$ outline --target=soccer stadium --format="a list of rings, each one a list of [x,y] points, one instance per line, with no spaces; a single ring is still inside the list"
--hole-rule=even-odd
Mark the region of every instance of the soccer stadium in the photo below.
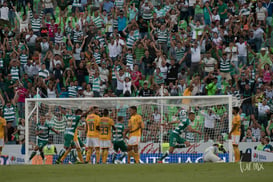
[[[0,180],[5,182],[20,181],[73,181],[77,180],[114,181],[180,181],[251,181],[273,179],[273,80],[273,41],[272,26],[273,2],[269,0],[69,0],[0,0]]]

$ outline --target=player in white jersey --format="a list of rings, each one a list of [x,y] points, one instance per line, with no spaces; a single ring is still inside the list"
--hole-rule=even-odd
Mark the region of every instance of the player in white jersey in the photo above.
[[[220,149],[218,144],[213,144],[213,146],[211,146],[205,149],[203,156],[203,161],[206,162],[226,162],[224,161],[217,155],[219,150],[221,150],[221,147]]]

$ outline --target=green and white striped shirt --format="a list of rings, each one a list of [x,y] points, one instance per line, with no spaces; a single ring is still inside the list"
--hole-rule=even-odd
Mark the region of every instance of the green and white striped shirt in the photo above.
[[[100,77],[94,78],[94,76],[92,76],[92,83],[93,83],[92,87],[92,91],[100,92],[100,85],[101,81]]]
[[[16,109],[14,105],[9,106],[11,107],[4,106],[3,111],[4,119],[8,122],[13,122],[15,119]]]
[[[66,118],[67,118],[67,122],[65,130],[65,134],[66,134],[74,136],[76,130],[80,120],[80,116],[72,115],[67,115]]]
[[[69,97],[73,97],[73,98],[77,96],[77,86],[69,86],[68,89],[68,95]]]
[[[20,71],[18,67],[17,66],[15,67],[11,67],[10,74],[11,72],[12,80],[19,80],[19,73]]]
[[[227,73],[231,71],[231,63],[229,59],[223,60],[223,58],[220,58],[220,71],[223,72]]]
[[[31,10],[30,13],[30,21],[32,28],[33,32],[40,32],[41,24],[43,16],[43,11],[41,11],[41,12],[38,19],[35,19],[33,16],[33,14]]]
[[[134,62],[133,57],[133,55],[128,53],[126,56],[126,59],[127,65],[133,65],[133,60]]]
[[[124,0],[115,0],[115,6],[118,8],[122,9],[124,4]]]
[[[98,17],[93,17],[93,21],[97,28],[102,28],[103,20],[100,16],[96,16]]]
[[[190,125],[190,121],[191,120],[187,119],[186,120],[179,123],[178,126],[171,132],[179,135],[183,134],[182,133],[182,131],[186,129],[188,125],[189,126]]]
[[[115,79],[117,79],[115,72],[116,70],[118,72],[120,70],[120,66],[116,66],[116,69],[114,65],[113,64],[112,69],[112,80]]]
[[[3,58],[0,58],[0,68],[3,68],[4,66],[4,62]]]
[[[126,43],[128,49],[129,48],[133,48],[133,44],[135,43],[136,39],[134,36],[128,35]]]
[[[40,69],[38,75],[40,77],[44,79],[48,78],[49,74],[49,71],[45,69],[44,70]]]
[[[124,124],[120,123],[118,123],[114,125],[116,129],[114,132],[114,130],[112,131],[113,135],[112,136],[113,142],[119,141],[123,141],[124,140],[123,137],[124,127],[125,129]]]
[[[54,116],[52,119],[53,121],[53,125],[54,129],[60,132],[64,132],[65,131],[65,127],[67,118],[63,116],[62,116],[59,121],[58,117]]]
[[[36,130],[38,131],[42,131],[38,136],[38,140],[47,141],[48,141],[49,136],[49,132],[51,129],[52,128],[48,125],[49,124],[45,122],[43,125],[39,122],[37,125]]]
[[[100,64],[101,62],[101,57],[100,53],[96,53],[95,51],[94,55],[94,59],[95,57],[96,64]]]
[[[157,29],[159,30],[157,30],[157,34],[158,40],[156,40],[160,43],[166,43],[168,39],[168,33],[166,29],[164,30]]]
[[[27,64],[28,55],[24,54],[21,54],[20,57],[20,62],[21,66],[25,66],[23,65]]]
[[[185,53],[185,50],[187,50],[183,47],[180,48],[182,49],[178,49],[177,47],[175,48],[176,56],[177,61],[180,61],[183,57]]]

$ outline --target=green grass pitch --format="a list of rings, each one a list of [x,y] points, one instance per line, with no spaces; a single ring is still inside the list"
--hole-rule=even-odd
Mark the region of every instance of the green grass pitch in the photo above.
[[[124,182],[162,182],[219,182],[248,182],[264,180],[268,181],[272,181],[273,177],[273,163],[262,163],[263,170],[259,171],[255,170],[252,162],[250,171],[240,172],[240,163],[221,163],[215,164],[209,163],[211,164],[154,164],[150,165],[146,164],[133,165],[135,164],[127,165],[70,165],[54,165],[26,166],[22,165],[12,166],[0,166],[0,181],[3,182],[87,182]],[[245,169],[246,163],[242,163]]]

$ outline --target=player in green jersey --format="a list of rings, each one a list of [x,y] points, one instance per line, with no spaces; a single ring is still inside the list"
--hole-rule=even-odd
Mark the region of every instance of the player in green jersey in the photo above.
[[[125,137],[124,132],[125,127],[124,126],[124,118],[121,116],[118,117],[118,122],[114,125],[116,129],[113,133],[112,140],[114,152],[112,156],[112,163],[120,163],[127,154],[127,148],[126,144],[124,140]],[[117,161],[116,158],[117,154],[119,150],[123,153],[122,154],[121,156]]]
[[[182,133],[182,131],[186,130],[190,132],[197,133],[201,135],[201,132],[193,129],[190,124],[192,123],[190,122],[194,122],[195,118],[195,114],[194,112],[190,112],[187,119],[185,120],[175,121],[168,123],[166,123],[167,125],[172,124],[178,123],[178,126],[171,132],[169,142],[170,147],[168,151],[162,156],[158,162],[158,163],[162,163],[163,159],[165,159],[168,155],[173,153],[175,149],[176,148],[180,148],[189,147],[190,145],[190,143],[180,136]]]
[[[42,116],[41,114],[39,123],[37,125],[36,129],[36,133],[35,133],[38,137],[38,144],[34,149],[34,150],[31,155],[29,159],[30,161],[35,156],[38,150],[39,150],[41,156],[44,162],[45,159],[43,151],[43,147],[48,144],[49,132],[50,130],[56,133],[56,134],[60,134],[58,133],[60,132],[51,127],[46,123],[46,118],[43,114]]]
[[[82,114],[83,113],[81,109],[77,109],[75,112],[75,115],[67,115],[66,117],[68,121],[67,120],[67,124],[64,135],[64,149],[61,149],[59,156],[56,162],[57,164],[62,163],[62,162],[70,152],[73,147],[76,147],[77,153],[78,151],[78,156],[81,162],[83,163],[83,159],[81,153],[81,148],[78,140],[77,129],[79,123],[81,119],[81,118],[86,117],[86,116],[90,111],[91,107],[86,113]],[[64,111],[63,111],[64,113],[66,112]]]

